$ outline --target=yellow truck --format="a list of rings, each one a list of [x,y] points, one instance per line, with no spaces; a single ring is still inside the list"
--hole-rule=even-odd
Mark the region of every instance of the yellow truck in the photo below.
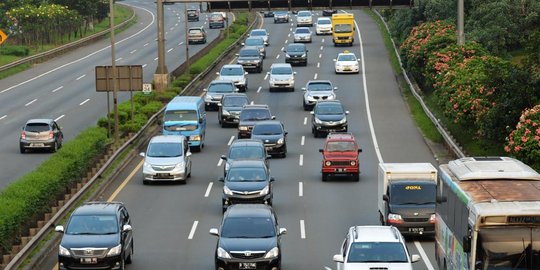
[[[332,37],[334,45],[336,46],[344,44],[347,45],[352,46],[354,41],[355,24],[354,23],[354,15],[349,13],[342,13],[338,14],[332,14]]]

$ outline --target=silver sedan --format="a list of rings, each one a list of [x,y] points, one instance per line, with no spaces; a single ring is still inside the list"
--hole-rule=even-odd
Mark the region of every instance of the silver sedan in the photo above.
[[[306,42],[311,43],[312,41],[312,34],[311,30],[307,27],[299,27],[295,29],[294,34],[294,41],[295,43],[302,42]]]

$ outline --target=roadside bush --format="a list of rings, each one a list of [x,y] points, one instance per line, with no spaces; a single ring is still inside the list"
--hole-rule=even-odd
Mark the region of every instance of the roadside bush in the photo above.
[[[506,152],[514,156],[525,163],[532,165],[536,170],[540,170],[540,105],[537,105],[529,109],[523,111],[515,128],[510,134],[504,149]]]
[[[147,115],[141,114],[134,114],[134,119],[126,121],[126,122],[121,124],[119,127],[120,131],[124,134],[130,133],[134,133],[138,131],[147,123],[148,119]]]
[[[6,45],[4,46],[0,46],[0,55],[10,55],[14,56],[23,57],[28,56],[30,53],[29,47],[24,46]]]
[[[152,101],[142,107],[140,111],[141,113],[145,115],[149,118],[150,117],[157,112],[164,106],[162,102],[158,101]]]

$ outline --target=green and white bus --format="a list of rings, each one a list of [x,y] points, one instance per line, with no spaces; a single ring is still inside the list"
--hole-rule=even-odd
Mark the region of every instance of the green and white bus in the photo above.
[[[540,174],[520,161],[512,158],[504,157],[468,157],[452,161],[439,167],[436,213],[435,251],[439,269],[510,270],[540,270]]]

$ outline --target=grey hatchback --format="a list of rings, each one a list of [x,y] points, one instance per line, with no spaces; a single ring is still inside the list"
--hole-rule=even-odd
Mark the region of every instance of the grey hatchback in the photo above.
[[[56,152],[62,146],[63,142],[63,134],[60,127],[58,125],[53,119],[29,119],[26,123],[22,128],[20,136],[19,144],[21,153],[25,153],[28,149],[48,149],[52,152]]]

